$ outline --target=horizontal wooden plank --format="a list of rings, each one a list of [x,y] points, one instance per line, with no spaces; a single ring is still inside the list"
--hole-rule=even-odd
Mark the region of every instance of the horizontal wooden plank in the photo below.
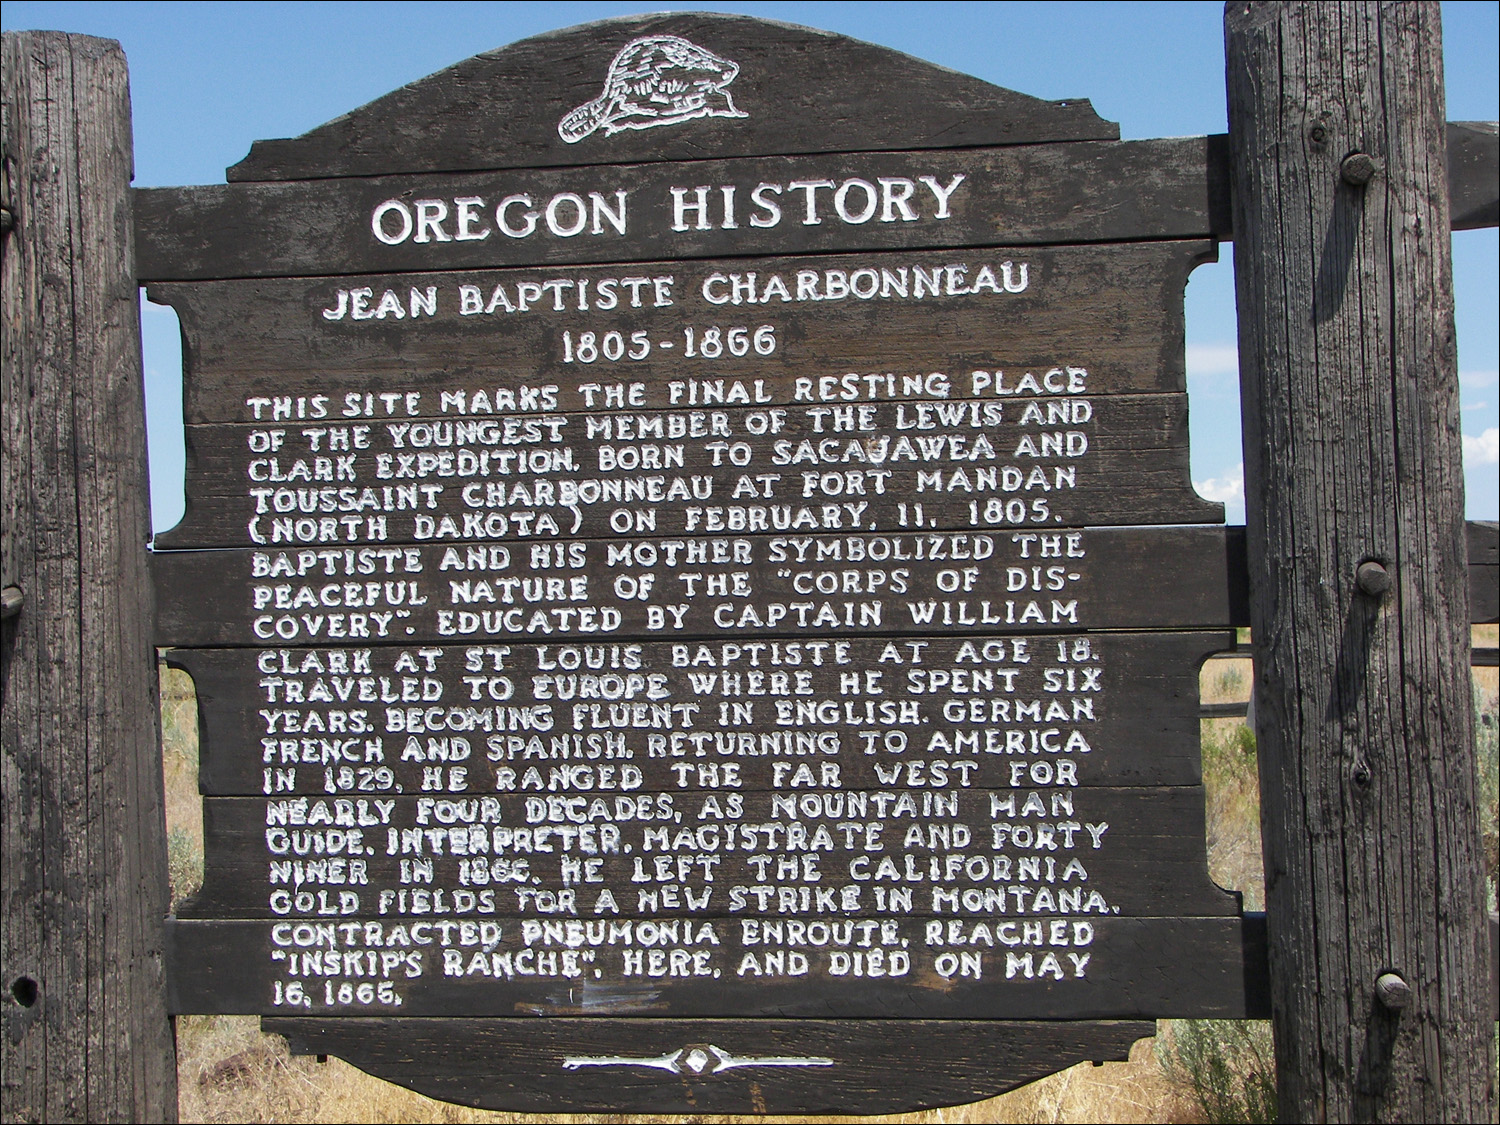
[[[1471,622],[1478,624],[1500,622],[1500,584],[1500,565],[1477,566],[1471,565],[1468,569],[1471,604]]]
[[[877,1114],[972,1102],[1007,1091],[1078,1062],[1124,1060],[1133,1042],[1156,1033],[1151,1022],[716,1020],[501,1018],[474,1019],[349,1017],[329,1019],[278,1017],[263,1018],[263,1030],[286,1036],[293,1054],[336,1055],[365,1071],[433,1098],[486,1109],[534,1112],[674,1113]]]
[[[1468,521],[1465,525],[1465,533],[1469,565],[1484,565],[1491,566],[1500,565],[1500,524],[1494,521]]]
[[[762,918],[748,939],[741,923],[679,923],[673,942],[670,929],[635,929],[629,947],[608,942],[609,924],[579,922],[574,947],[538,928],[530,942],[512,924],[497,937],[475,926],[388,917],[375,922],[168,921],[169,1008],[175,1013],[284,1015],[300,1004],[303,1015],[1040,1019],[1240,1018],[1257,1006],[1260,988],[1247,976],[1246,923],[1239,918],[1055,918],[1042,921],[1041,946],[1007,945],[996,935],[1024,936],[1019,920],[911,919],[853,924],[847,935],[839,922],[789,935],[783,923],[780,941],[767,942]],[[694,941],[681,939],[681,925],[694,927]],[[714,926],[717,946],[701,927]]]
[[[1229,227],[1226,163],[1208,158],[1223,140],[1202,138],[694,161],[688,164],[618,164],[584,168],[423,174],[134,190],[138,280],[155,281],[356,274],[760,255],[1208,238]],[[508,197],[525,196],[533,202],[512,206],[505,223],[517,233],[527,228],[523,215],[567,194],[586,202],[596,193],[617,213],[620,191],[626,192],[624,232],[603,216],[580,232],[556,235],[544,221],[525,237],[503,236],[495,211]],[[871,214],[857,222],[838,219],[829,200],[850,179],[877,185],[882,179],[914,185],[909,220],[892,204],[890,222]],[[417,243],[415,228],[397,245],[376,238],[371,221],[384,202],[442,200],[451,228]],[[472,238],[458,239],[458,199],[477,199]],[[762,183],[778,185],[778,192],[762,192],[780,215],[771,226],[750,223],[751,214],[771,224],[772,210],[751,207],[752,195]],[[578,210],[556,211],[552,227],[571,232]],[[711,210],[678,212],[678,199],[694,204],[700,185]],[[734,187],[735,210],[725,226],[723,187]],[[386,215],[388,239],[400,235],[401,211]],[[863,216],[864,194],[844,209]],[[827,181],[831,189],[788,187]]]
[[[1220,523],[1224,506],[1200,498],[1190,482],[1186,395],[1133,395],[1104,398],[1050,398],[1021,403],[979,401],[745,408],[382,421],[358,427],[340,451],[330,448],[329,427],[275,428],[279,449],[267,449],[267,429],[250,425],[189,426],[185,519],[155,542],[166,549],[256,545],[321,514],[349,519],[338,527],[342,543],[412,543],[439,537],[493,541],[555,536],[606,537],[618,526],[622,510],[650,516],[656,534],[699,534],[713,521],[759,518],[760,530],[832,527],[892,532],[916,525],[936,530],[1012,527]]]
[[[1042,395],[1185,391],[1182,306],[1186,274],[1213,253],[1211,242],[1190,241],[1091,247],[1003,247],[978,253],[944,252],[669,262],[614,266],[151,284],[147,296],[178,311],[184,340],[185,419],[189,424],[232,421],[286,426],[369,422],[373,418],[582,411],[609,406],[686,409],[745,404],[761,409],[792,404],[987,397],[1012,401]],[[389,290],[399,296],[402,315],[352,316],[348,293],[369,288],[367,315]],[[761,336],[735,356],[722,335],[736,326]],[[721,332],[715,356],[702,356],[705,330]],[[430,314],[410,299],[434,291]],[[640,279],[660,278],[669,304],[658,304],[657,286]],[[982,280],[986,269],[1002,283],[996,293]],[[693,329],[696,357],[688,357],[686,329]],[[1011,263],[1012,293],[1003,289],[1006,261]],[[582,332],[595,333],[584,351]]]
[[[1470,591],[1471,621],[1476,624],[1500,621],[1500,525],[1493,521],[1468,521],[1465,529],[1469,564],[1468,568]]]
[[[1100,609],[1098,618],[1078,621],[1081,627],[1094,629],[1247,627],[1248,623],[1248,587],[1242,526],[1186,528],[1103,528],[1087,531],[1084,550],[1104,572],[1100,577],[1101,588],[1119,583],[1128,596]],[[261,643],[275,638],[256,638],[250,626],[255,614],[248,604],[257,553],[268,556],[268,567],[276,554],[287,554],[296,568],[295,551],[277,552],[154,552],[151,558],[158,608],[158,644],[162,646],[211,647]],[[1019,622],[1004,627],[985,622],[973,599],[942,598],[934,611],[932,623],[950,625],[967,633],[1045,631],[1041,625],[1034,630]],[[1477,624],[1500,620],[1495,564],[1471,564],[1468,568],[1472,621]],[[379,571],[383,581],[386,561],[328,555],[309,563],[309,577],[320,567],[334,569],[324,578],[367,577]],[[383,638],[373,622],[364,641],[398,643],[408,638],[445,641],[445,637],[416,631],[397,636],[393,617]],[[328,641],[322,625],[311,619],[298,625],[300,636],[281,638],[286,642]],[[437,572],[444,551],[426,546],[417,557],[415,574]],[[866,631],[882,633],[924,632],[920,624],[898,619],[894,627],[882,612],[883,627]],[[894,537],[795,537],[829,541],[878,538],[899,542],[900,551],[915,550],[913,536]],[[1144,597],[1142,582],[1154,589],[1173,589],[1174,599]],[[815,559],[815,546],[787,547],[794,562],[800,549]],[[748,537],[751,562],[765,553]],[[995,536],[997,547],[1014,547],[1007,533]],[[608,550],[604,543],[584,543],[585,553]],[[1480,524],[1476,534],[1482,545],[1493,532]],[[672,631],[689,635],[686,624],[697,616],[683,616],[684,628]],[[345,576],[337,571],[347,563],[356,572]],[[317,638],[305,635],[314,624],[321,630]],[[1150,552],[1153,541],[1160,546],[1159,557]],[[331,638],[337,644],[353,638],[347,636]],[[680,557],[686,558],[687,547],[679,547]]]
[[[627,642],[570,645],[440,646],[416,657],[397,645],[349,649],[173,649],[165,661],[191,675],[198,707],[199,783],[205,795],[263,795],[271,768],[273,791],[367,796],[419,791],[425,766],[456,740],[469,751],[467,792],[495,791],[500,768],[519,789],[534,768],[547,787],[601,785],[601,770],[633,765],[644,789],[674,785],[681,765],[733,763],[746,789],[769,789],[778,775],[792,776],[785,763],[838,762],[845,787],[939,785],[963,778],[973,787],[1009,786],[1012,760],[1006,729],[1080,730],[1088,744],[1078,785],[1199,783],[1199,727],[1191,712],[1198,693],[1197,666],[1206,655],[1235,643],[1229,632],[1020,638],[979,643],[945,635],[891,643],[864,638],[809,645],[748,640],[705,645]],[[591,730],[591,705],[609,697],[695,705],[693,731]],[[407,694],[437,696],[423,704],[458,707],[452,731],[408,733]],[[414,736],[432,760],[407,747]],[[836,720],[809,726],[812,716]]]
[[[475,56],[393,92],[296,138],[260,141],[228,174],[231,180],[282,180],[426,170],[486,169],[644,160],[693,160],[716,156],[1037,143],[1046,141],[1118,138],[1118,126],[1098,118],[1085,97],[1045,102],[883,47],[829,32],[738,15],[699,13],[662,13],[594,22],[547,33]],[[687,40],[697,60],[656,59],[661,81],[700,79],[717,58],[716,83],[699,99],[704,113],[654,123],[629,112],[570,142],[559,135],[559,122],[579,106],[607,96],[612,66],[630,43],[665,35]],[[636,54],[624,66],[648,62]]]
[[[1108,615],[1108,623],[1095,624],[1093,628],[1247,627],[1249,622],[1243,527],[1141,530],[1146,534],[1164,534],[1169,556],[1180,544],[1188,553],[1189,565],[1171,580],[1186,579],[1186,596],[1173,607],[1163,603],[1147,608],[1147,616],[1137,623]],[[258,643],[244,628],[252,615],[244,611],[232,615],[227,611],[236,588],[219,552],[157,552],[150,556],[158,603],[158,646],[206,647]],[[1495,564],[1471,563],[1468,569],[1472,623],[1479,624],[1500,620]],[[1108,563],[1125,563],[1124,579],[1139,580],[1148,562],[1130,539],[1140,534],[1131,529],[1102,529],[1096,534]],[[1494,539],[1494,524],[1469,522],[1470,549],[1478,542],[1481,550]],[[980,631],[980,624],[965,620],[977,607],[953,607],[949,610],[953,622],[966,630]],[[239,552],[239,573],[248,584],[251,577],[252,552]],[[398,642],[405,637],[389,636],[385,640]]]
[[[740,636],[1048,632],[1097,629],[1162,629],[1222,626],[1243,618],[1243,549],[1239,535],[1213,526],[1063,530],[1045,542],[1039,532],[749,536],[719,535],[714,538],[589,540],[512,549],[503,544],[264,549],[153,553],[159,645],[189,647],[363,642],[415,643],[637,636],[712,636],[732,629]],[[815,587],[821,572],[836,573],[841,593],[803,595],[797,586]],[[549,557],[563,564],[533,587]],[[713,593],[706,578],[684,580],[683,575],[714,574]]]
[[[1451,225],[1453,230],[1490,228],[1500,225],[1500,140],[1496,122],[1461,122],[1449,121],[1446,130]]]
[[[837,180],[935,176],[945,187],[954,175],[965,174],[969,188],[937,231],[922,222],[798,225],[792,228],[672,230],[670,186],[681,186],[682,172],[669,165],[637,165],[503,175],[468,173],[133,190],[139,281],[352,274],[514,265],[698,258],[735,255],[1196,238],[1232,239],[1225,137],[1214,137],[896,154],[847,154],[837,157]],[[370,232],[370,217],[382,201],[399,198],[486,199],[491,205],[514,193],[545,201],[560,193],[614,192],[628,186],[635,201],[634,233],[616,238],[562,239],[514,238],[384,246]],[[1498,209],[1492,123],[1450,123],[1449,138],[1459,155],[1450,169],[1450,201],[1459,229],[1494,226]],[[760,182],[787,183],[831,178],[829,156],[694,162],[692,186],[735,185],[743,201]],[[283,237],[287,228],[304,232],[298,240]]]
[[[1490,942],[1490,981],[1491,1017],[1500,1022],[1500,915],[1490,912],[1488,930]]]
[[[1023,915],[1064,912],[1069,890],[1093,912],[1130,916],[1239,914],[1238,897],[1213,887],[1206,870],[1204,793],[1201,787],[1008,789],[742,791],[723,785],[715,790],[466,795],[438,792],[370,799],[294,796],[211,798],[204,801],[205,877],[201,892],[176,910],[181,918],[313,918],[318,909],[292,906],[298,895],[336,906],[340,917],[367,918],[428,911],[436,915],[598,917],[600,892],[608,888],[625,914],[732,918],[785,913],[880,917],[959,912],[960,894],[998,892],[1000,905],[984,908]]]

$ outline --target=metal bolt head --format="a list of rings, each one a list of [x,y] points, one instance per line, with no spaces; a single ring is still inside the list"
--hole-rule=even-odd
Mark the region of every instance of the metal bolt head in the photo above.
[[[1375,984],[1376,998],[1383,1006],[1392,1011],[1399,1011],[1407,1007],[1412,995],[1412,990],[1402,977],[1395,973],[1388,972],[1380,975]]]
[[[1358,567],[1356,578],[1359,589],[1366,595],[1373,598],[1378,598],[1387,592],[1392,584],[1390,576],[1384,565],[1374,561],[1366,561]]]
[[[1371,156],[1362,152],[1355,152],[1345,157],[1340,166],[1340,175],[1345,182],[1354,186],[1363,186],[1368,184],[1377,172],[1377,164]]]
[[[8,619],[17,615],[21,610],[24,600],[24,593],[16,586],[6,586],[0,593],[0,619]]]

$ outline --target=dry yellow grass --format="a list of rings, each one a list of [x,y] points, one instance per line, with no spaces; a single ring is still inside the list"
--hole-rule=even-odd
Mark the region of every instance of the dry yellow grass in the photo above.
[[[1225,889],[1240,891],[1243,896],[1243,910],[1252,911],[1264,909],[1258,782],[1253,736],[1240,717],[1202,720],[1203,775],[1206,792],[1209,871],[1215,883]],[[1200,673],[1200,699],[1206,703],[1246,702],[1250,696],[1253,673],[1250,658],[1225,658],[1206,661]]]
[[[203,842],[202,802],[198,791],[198,737],[195,694],[192,682],[186,673],[163,667],[160,676],[160,703],[163,738],[163,762],[169,869],[172,902],[189,897],[202,883]]]

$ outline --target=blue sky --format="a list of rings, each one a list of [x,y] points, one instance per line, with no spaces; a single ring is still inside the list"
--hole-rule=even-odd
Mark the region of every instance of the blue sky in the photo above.
[[[548,30],[607,17],[676,8],[739,12],[824,28],[889,46],[1043,99],[1088,96],[1101,116],[1119,123],[1125,139],[1225,132],[1221,3],[542,3],[35,3],[7,0],[0,12],[3,28],[67,30],[119,39],[131,69],[138,186],[223,182],[223,169],[244,157],[254,139],[293,136],[465,57]],[[1220,263],[1197,270],[1188,286],[1188,360],[1194,479],[1205,494],[1228,502],[1230,522],[1243,521],[1231,247],[1223,247]],[[1469,517],[1495,520],[1500,509],[1497,473],[1500,239],[1490,230],[1454,236],[1455,281]],[[181,515],[180,355],[174,313],[146,305],[143,314],[154,524],[165,530]],[[1451,120],[1496,120],[1500,4],[1443,3],[1448,114]]]

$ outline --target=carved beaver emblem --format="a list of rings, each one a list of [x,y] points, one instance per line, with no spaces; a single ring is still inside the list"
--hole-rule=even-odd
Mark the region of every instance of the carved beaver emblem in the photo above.
[[[612,60],[601,96],[565,114],[558,124],[558,133],[566,143],[577,143],[602,127],[606,136],[628,129],[647,129],[710,116],[740,118],[749,116],[736,107],[727,88],[739,74],[739,65],[678,36],[662,35],[638,38],[625,45]]]

